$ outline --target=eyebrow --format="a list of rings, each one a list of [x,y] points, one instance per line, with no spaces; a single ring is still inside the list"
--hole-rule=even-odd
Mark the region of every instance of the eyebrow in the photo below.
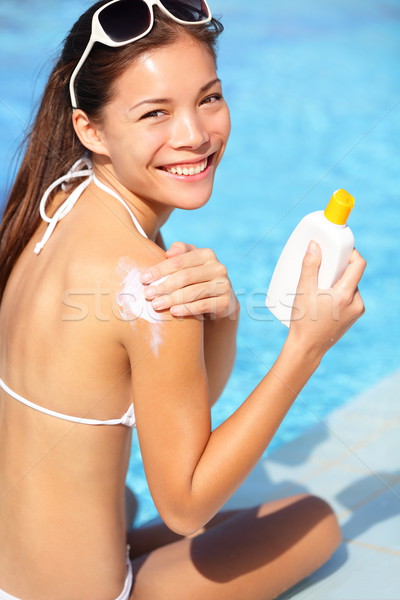
[[[151,99],[146,99],[138,103],[130,108],[129,112],[143,105],[148,104],[167,104],[172,102],[172,99],[168,98],[149,98]],[[221,82],[220,78],[215,78],[200,88],[199,93],[200,94],[207,92],[208,90],[216,84]]]

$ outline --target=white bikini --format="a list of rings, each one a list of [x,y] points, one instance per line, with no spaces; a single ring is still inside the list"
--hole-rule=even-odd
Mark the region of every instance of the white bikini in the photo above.
[[[133,404],[131,404],[129,408],[121,418],[105,420],[98,420],[81,417],[76,417],[51,410],[34,403],[21,396],[9,388],[0,377],[0,386],[5,392],[16,400],[38,411],[51,416],[61,419],[81,424],[92,425],[117,425],[121,424],[133,428],[136,426]]]
[[[40,213],[43,220],[49,223],[41,241],[36,245],[34,253],[39,254],[51,236],[58,222],[62,220],[72,209],[86,188],[93,182],[100,188],[108,193],[116,199],[126,208],[139,232],[145,237],[147,236],[134,214],[126,202],[114,191],[98,180],[93,171],[92,163],[89,158],[83,157],[77,161],[66,175],[58,179],[47,189],[40,202]],[[76,417],[51,410],[36,404],[24,398],[9,388],[0,377],[0,386],[9,396],[33,409],[54,417],[84,425],[122,425],[133,428],[136,424],[133,403],[121,418],[105,420],[98,420],[81,417]],[[50,219],[45,212],[47,199],[52,191],[60,185],[66,191],[71,180],[83,177],[87,178],[78,185]],[[133,577],[131,563],[127,555],[127,574],[123,590],[116,600],[128,600],[131,592]],[[0,600],[21,600],[5,592],[0,590]]]

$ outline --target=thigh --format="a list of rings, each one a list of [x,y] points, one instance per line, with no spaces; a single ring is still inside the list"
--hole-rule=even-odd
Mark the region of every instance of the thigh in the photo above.
[[[327,504],[318,498],[311,496],[298,496],[262,505],[256,508],[240,511],[194,538],[177,541],[136,559],[132,563],[135,581],[131,599],[136,600],[190,600],[244,600],[266,600],[274,598],[321,566],[330,556],[340,541],[339,529],[335,517]]]
[[[130,547],[130,557],[132,560],[146,554],[148,554],[161,547],[178,541],[186,539],[185,536],[180,535],[172,531],[161,521],[156,523],[129,530],[127,534],[127,542]],[[202,530],[188,537],[193,538],[212,528],[235,515],[239,512],[238,510],[220,511]]]

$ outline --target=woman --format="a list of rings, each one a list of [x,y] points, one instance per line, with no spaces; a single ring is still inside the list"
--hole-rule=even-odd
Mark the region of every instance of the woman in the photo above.
[[[326,562],[341,540],[335,516],[323,500],[303,495],[236,512],[217,513],[260,458],[290,406],[327,351],[364,312],[357,286],[366,264],[355,250],[347,271],[329,296],[316,294],[320,249],[312,243],[305,258],[295,307],[304,318],[292,322],[287,339],[274,366],[236,412],[211,433],[210,405],[220,395],[233,365],[235,336],[239,309],[226,272],[211,250],[176,243],[165,253],[159,231],[175,207],[191,210],[203,206],[210,197],[215,172],[224,152],[230,129],[229,115],[216,71],[214,46],[221,27],[202,0],[98,2],[83,15],[67,37],[61,57],[51,74],[8,205],[2,227],[0,430],[3,456],[0,483],[0,598],[31,600],[161,600],[194,598],[263,600],[275,597]],[[148,485],[165,525],[126,532],[124,490],[132,428],[136,424]],[[332,297],[340,309],[337,321],[332,319]]]

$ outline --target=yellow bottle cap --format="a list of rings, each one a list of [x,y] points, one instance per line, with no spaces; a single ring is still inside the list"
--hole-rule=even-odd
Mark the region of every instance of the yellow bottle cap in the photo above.
[[[350,214],[355,204],[355,198],[344,189],[340,189],[335,191],[330,200],[324,212],[325,217],[331,222],[338,225],[345,225]]]

